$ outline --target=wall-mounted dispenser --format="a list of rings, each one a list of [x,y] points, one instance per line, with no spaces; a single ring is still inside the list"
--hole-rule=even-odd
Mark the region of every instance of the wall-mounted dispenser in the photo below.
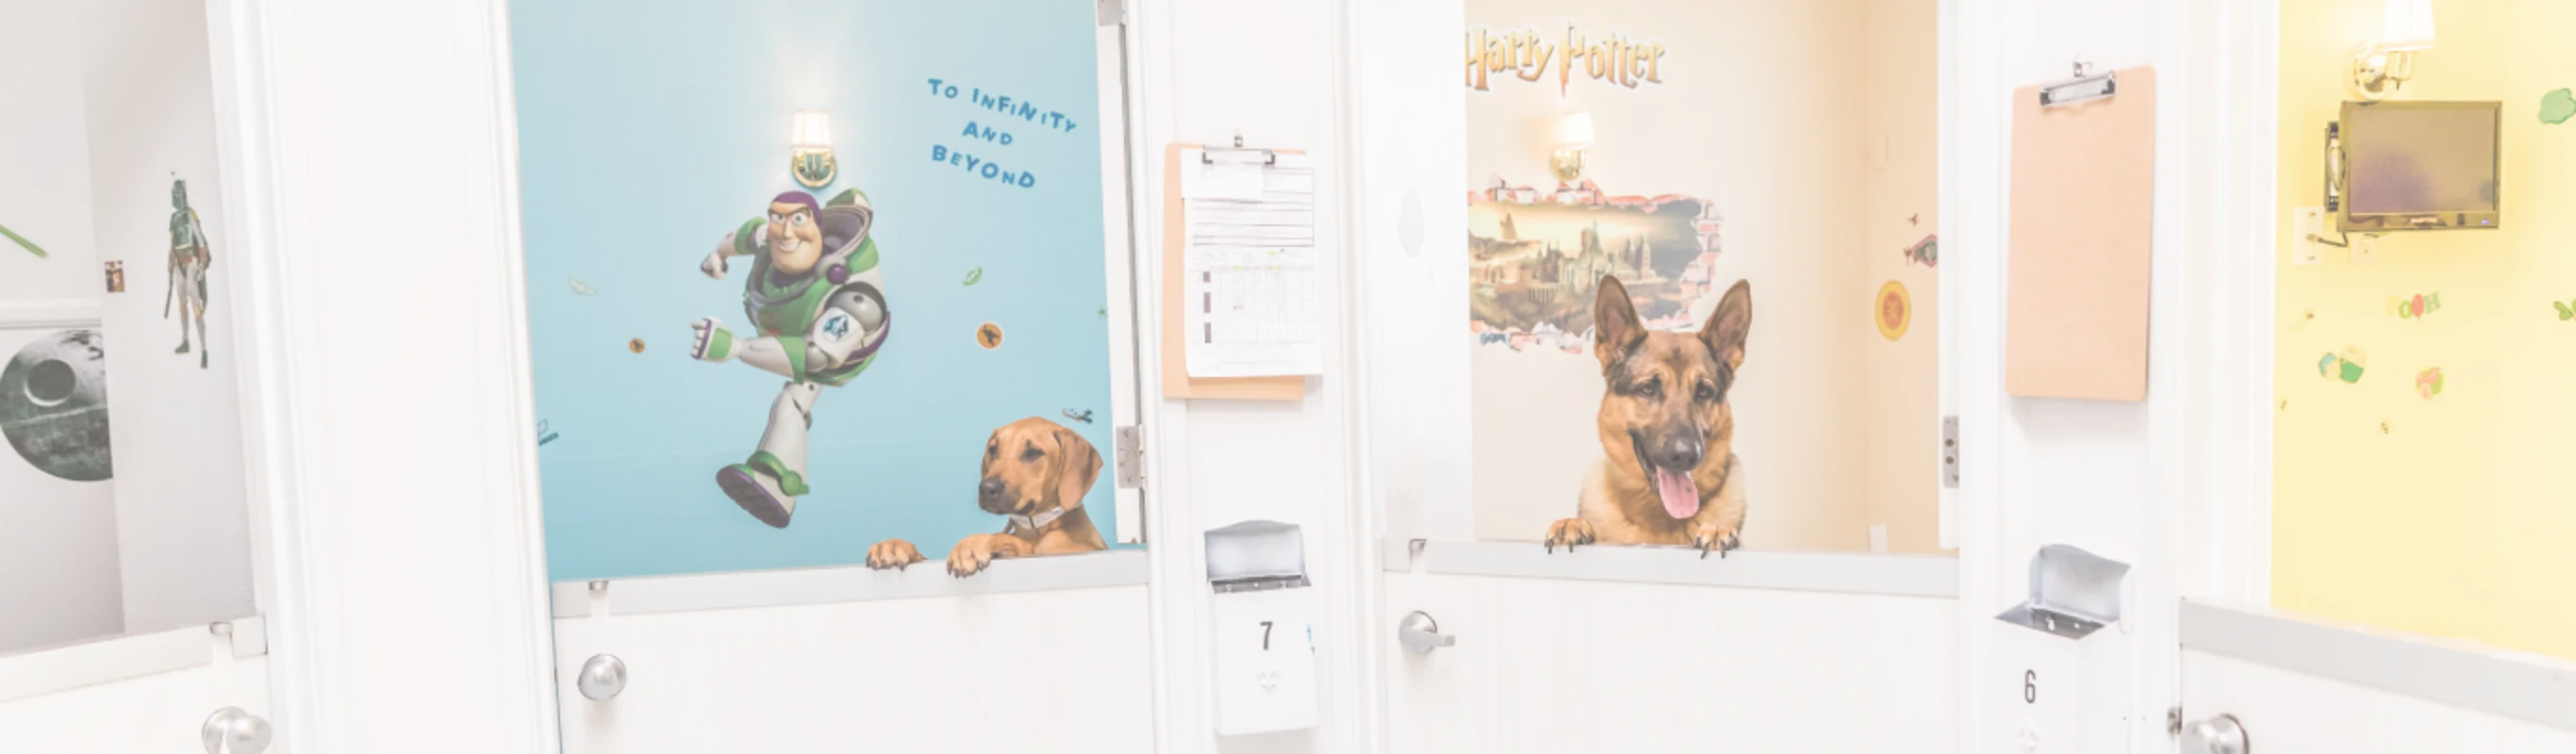
[[[1211,588],[1211,640],[1215,678],[1214,731],[1220,735],[1238,735],[1313,728],[1318,720],[1313,631],[1316,597],[1305,572],[1302,532],[1297,525],[1267,521],[1247,521],[1205,532],[1208,581]]]

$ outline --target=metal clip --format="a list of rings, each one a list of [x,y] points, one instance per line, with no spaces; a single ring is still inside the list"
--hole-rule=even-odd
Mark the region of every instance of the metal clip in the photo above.
[[[2073,77],[2068,80],[2042,86],[2038,94],[2041,107],[2051,107],[2117,96],[2116,72],[2095,73],[2095,66],[2090,62],[2079,59],[2072,64]]]

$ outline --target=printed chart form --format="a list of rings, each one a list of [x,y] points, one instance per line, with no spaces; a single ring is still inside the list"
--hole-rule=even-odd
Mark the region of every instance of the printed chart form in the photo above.
[[[1188,234],[1184,257],[1183,296],[1186,368],[1191,377],[1252,377],[1320,374],[1319,279],[1314,228],[1314,182],[1311,156],[1264,153],[1221,153],[1211,160],[1204,151],[1183,153]]]

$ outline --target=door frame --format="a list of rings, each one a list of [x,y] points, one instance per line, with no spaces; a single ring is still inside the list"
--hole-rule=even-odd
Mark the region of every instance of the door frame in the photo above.
[[[269,703],[278,740],[305,750],[330,750],[381,738],[388,713],[473,717],[457,740],[491,752],[552,752],[558,746],[544,547],[537,489],[521,247],[507,0],[353,11],[307,0],[209,0],[207,10],[220,161],[238,235],[232,261],[242,313],[238,326],[258,601],[271,637]],[[388,86],[431,84],[419,96],[447,99],[457,110],[378,134],[371,149],[406,144],[397,171],[445,162],[447,170],[401,175],[415,195],[453,198],[454,223],[420,230],[474,251],[440,261],[471,276],[473,285],[452,297],[480,313],[441,324],[479,336],[443,373],[460,376],[450,398],[484,408],[468,432],[483,446],[453,472],[482,479],[481,494],[449,501],[454,520],[478,523],[456,548],[485,555],[472,573],[440,572],[442,564],[403,564],[369,550],[398,536],[361,501],[329,499],[353,486],[357,474],[332,467],[333,445],[369,433],[329,409],[368,398],[376,387],[327,381],[337,360],[329,335],[309,324],[337,303],[325,286],[359,284],[367,270],[315,269],[339,247],[329,230],[355,220],[329,217],[320,189],[376,153],[342,138],[349,126],[328,100],[359,88],[361,75]],[[439,622],[389,621],[348,600],[439,612]],[[387,51],[343,41],[380,38],[381,26],[400,22],[406,41]],[[389,330],[420,331],[424,315],[381,313]],[[391,677],[427,666],[428,657],[444,670],[433,677]],[[395,645],[440,647],[427,653],[393,651]]]

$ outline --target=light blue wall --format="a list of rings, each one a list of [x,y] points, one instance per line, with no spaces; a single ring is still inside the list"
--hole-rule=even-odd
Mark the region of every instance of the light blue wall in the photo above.
[[[557,580],[858,563],[880,538],[904,536],[935,560],[964,534],[998,531],[1002,520],[974,507],[983,441],[994,427],[1036,415],[1076,428],[1107,456],[1111,410],[1093,8],[1080,0],[761,0],[719,3],[642,3],[602,0],[518,0],[511,10],[537,412],[556,438],[540,447],[550,574]],[[748,258],[722,283],[701,276],[697,265],[719,240],[793,184],[787,170],[789,119],[798,108],[830,111],[841,174],[818,198],[856,186],[873,200],[891,332],[874,365],[845,387],[827,388],[815,407],[810,485],[787,530],[766,527],[725,498],[713,473],[752,451],[782,379],[739,363],[707,364],[689,359],[690,322],[709,315],[747,331],[741,299]],[[971,101],[977,88],[1072,117],[1071,131],[1001,115]],[[1011,186],[931,157],[938,146],[1035,176],[1034,187]],[[1111,483],[1105,471],[1085,502],[1104,534],[1115,539]],[[1011,135],[1008,147],[962,136],[970,121]],[[1005,329],[1004,345],[988,352],[973,337],[985,321]],[[959,86],[955,100],[932,94],[932,78]],[[1063,410],[1092,411],[1094,424],[1064,419]]]

